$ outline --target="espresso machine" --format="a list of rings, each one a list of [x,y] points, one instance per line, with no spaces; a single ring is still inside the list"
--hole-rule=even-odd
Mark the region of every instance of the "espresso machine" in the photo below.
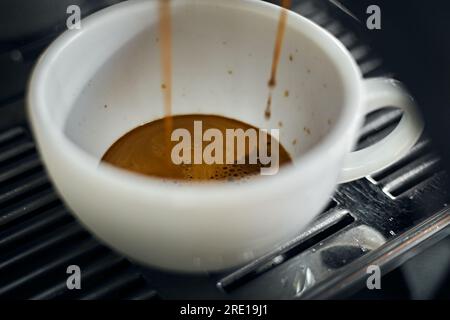
[[[380,299],[397,298],[430,299],[450,297],[450,220],[448,174],[450,167],[450,150],[448,136],[450,89],[450,40],[450,14],[445,5],[423,8],[423,3],[418,1],[393,1],[301,0],[293,1],[292,9],[326,29],[348,47],[365,78],[387,76],[397,78],[405,83],[418,102],[426,123],[426,132],[414,148],[404,158],[380,172],[356,181],[339,186],[326,208],[306,230],[302,230],[290,241],[269,253],[233,270],[198,274],[175,273],[142,266],[113,251],[95,238],[75,219],[60,199],[44,169],[37,153],[24,110],[27,84],[31,71],[39,56],[52,41],[66,29],[67,7],[76,3],[81,8],[83,17],[122,0],[45,0],[37,7],[33,1],[17,0],[0,2],[0,275],[0,299],[130,299],[143,300],[166,299]],[[401,111],[388,107],[369,115],[360,133],[358,148],[363,148],[378,141],[390,133],[401,119]],[[66,290],[66,265],[79,265],[83,270],[83,290]],[[383,278],[383,290],[369,290],[366,286],[368,266],[379,265]],[[368,6],[376,4],[381,9],[381,29],[367,29]]]

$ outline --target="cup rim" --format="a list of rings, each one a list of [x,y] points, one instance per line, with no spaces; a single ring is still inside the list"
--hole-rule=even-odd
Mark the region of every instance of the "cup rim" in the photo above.
[[[287,27],[305,34],[326,54],[330,56],[330,50],[335,54],[333,61],[342,81],[346,101],[332,129],[318,142],[291,166],[285,168],[276,175],[264,179],[256,179],[240,185],[221,183],[194,184],[184,188],[178,188],[173,184],[120,169],[108,164],[99,166],[99,160],[83,150],[67,137],[64,131],[56,126],[45,103],[44,90],[51,65],[63,51],[66,46],[77,38],[78,32],[66,31],[51,44],[38,60],[28,84],[27,107],[28,114],[39,145],[41,140],[47,139],[53,144],[58,145],[59,153],[63,154],[71,167],[83,170],[94,179],[101,179],[105,183],[117,185],[118,189],[125,187],[139,194],[150,195],[167,198],[169,190],[171,199],[182,202],[184,207],[198,205],[200,198],[202,205],[211,204],[212,206],[225,196],[231,204],[240,199],[248,201],[255,199],[259,201],[270,194],[281,193],[295,181],[301,179],[304,174],[316,166],[317,160],[325,154],[359,121],[360,105],[362,94],[362,76],[358,66],[349,52],[342,43],[326,30],[297,13],[289,10]],[[114,12],[130,9],[135,5],[146,5],[145,1],[134,0],[116,4],[93,14],[83,20],[83,28],[79,32],[90,32],[101,19],[114,19]],[[271,3],[255,0],[228,0],[225,5],[240,10],[245,9],[258,10],[274,19],[278,19],[280,7]],[[196,0],[196,4],[211,3],[211,0]],[[224,3],[220,0],[215,0],[219,6]]]

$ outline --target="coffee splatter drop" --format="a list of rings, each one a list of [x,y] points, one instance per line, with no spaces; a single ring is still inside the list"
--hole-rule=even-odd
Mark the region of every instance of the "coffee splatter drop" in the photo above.
[[[265,112],[265,117],[267,120],[270,119],[271,115],[271,109],[272,99],[272,95],[270,94],[268,98],[267,105]]]
[[[303,128],[305,129],[303,129],[306,134],[311,135],[311,130],[309,128],[305,127]]]

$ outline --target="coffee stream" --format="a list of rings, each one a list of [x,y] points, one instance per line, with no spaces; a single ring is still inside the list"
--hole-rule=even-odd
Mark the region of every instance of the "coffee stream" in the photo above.
[[[276,85],[277,72],[281,55],[282,48],[285,32],[287,20],[288,10],[291,6],[291,0],[281,0],[281,4],[283,8],[280,13],[275,44],[274,49],[272,65],[270,78],[268,83],[269,89],[269,95],[265,112],[266,119],[270,119],[271,115],[272,101],[272,97],[273,91]]]
[[[162,74],[162,84],[161,86],[163,91],[164,97],[165,125],[164,125],[166,144],[166,153],[168,156],[165,161],[171,161],[170,156],[170,148],[169,150],[171,134],[173,130],[172,109],[172,33],[171,10],[170,0],[159,0],[159,22],[160,44],[160,50]]]
[[[218,116],[196,115],[172,116],[172,28],[170,0],[159,0],[159,24],[162,79],[161,89],[163,90],[165,119],[154,121],[133,130],[115,142],[105,154],[101,160],[124,169],[150,176],[167,179],[204,181],[205,180],[242,180],[259,174],[263,165],[259,162],[255,164],[240,164],[210,165],[204,164],[182,165],[175,165],[171,158],[171,151],[176,144],[170,140],[173,130],[183,128],[193,133],[194,121],[202,121],[204,130],[215,128],[225,134],[226,129],[257,129],[242,122]],[[272,94],[276,84],[277,71],[280,59],[287,18],[287,10],[291,5],[291,0],[281,0],[282,9],[279,18],[269,85],[269,96],[265,113],[266,118],[270,118],[271,114]],[[291,158],[282,145],[279,144],[279,166],[292,162]],[[269,151],[272,138],[268,134],[267,138]]]

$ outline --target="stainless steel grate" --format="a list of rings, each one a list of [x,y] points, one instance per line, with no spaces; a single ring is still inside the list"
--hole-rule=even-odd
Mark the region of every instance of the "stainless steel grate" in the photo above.
[[[437,176],[444,176],[445,173],[441,167],[439,157],[432,152],[430,148],[430,142],[424,138],[417,144],[405,158],[389,167],[367,178],[373,183],[379,185],[382,190],[392,199],[405,195],[412,195],[422,188],[426,186],[428,182]]]
[[[73,218],[64,207],[53,189],[42,167],[32,141],[24,127],[17,127],[0,134],[0,274],[0,298],[30,298],[37,299],[60,298],[78,298],[82,299],[101,298],[153,299],[157,297],[156,293],[126,259],[115,254],[91,237]],[[66,289],[66,267],[73,264],[79,265],[83,271],[83,294]]]
[[[268,255],[255,261],[248,265],[236,271],[222,279],[218,283],[218,287],[228,292],[230,292],[235,289],[258,277],[294,257],[319,244],[323,241],[352,224],[355,220],[349,213],[343,210],[336,210],[324,215],[319,219],[306,231],[290,242]]]

